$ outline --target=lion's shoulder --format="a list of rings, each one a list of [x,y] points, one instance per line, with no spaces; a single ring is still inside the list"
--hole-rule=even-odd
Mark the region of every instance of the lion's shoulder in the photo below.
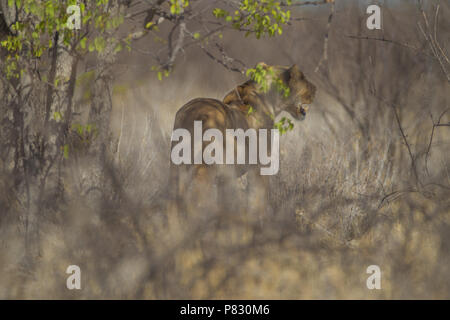
[[[239,85],[226,94],[224,98],[223,99],[223,103],[228,104],[226,105],[239,104],[246,104],[246,101],[256,92],[256,88],[254,85],[253,81],[248,81],[244,83],[240,85]]]

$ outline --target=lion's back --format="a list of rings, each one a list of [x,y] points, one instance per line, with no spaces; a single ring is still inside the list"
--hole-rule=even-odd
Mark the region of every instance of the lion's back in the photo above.
[[[176,114],[174,126],[174,130],[180,128],[188,129],[192,133],[193,131],[194,121],[202,121],[203,130],[211,128],[223,129],[227,126],[229,110],[225,104],[218,100],[209,98],[198,98],[190,101],[180,108]]]

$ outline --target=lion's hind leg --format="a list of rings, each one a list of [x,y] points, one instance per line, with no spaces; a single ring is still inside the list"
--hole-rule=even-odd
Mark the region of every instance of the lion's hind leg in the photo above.
[[[191,220],[196,220],[197,218],[204,219],[216,213],[217,205],[216,169],[213,167],[205,165],[194,165],[192,166],[187,166],[180,170],[179,176],[178,191],[180,202],[182,205],[180,209],[185,210],[184,214]]]

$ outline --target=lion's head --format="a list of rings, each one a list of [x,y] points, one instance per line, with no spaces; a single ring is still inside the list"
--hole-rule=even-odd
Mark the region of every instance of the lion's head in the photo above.
[[[290,92],[289,96],[286,98],[284,100],[282,109],[290,113],[292,117],[297,120],[303,120],[305,117],[308,109],[308,105],[312,103],[315,97],[316,87],[312,83],[307,80],[302,72],[298,69],[297,65],[293,65],[281,74],[281,78],[289,88]]]
[[[273,123],[273,120],[280,112],[285,111],[289,112],[294,119],[301,120],[305,118],[308,107],[307,105],[312,103],[314,98],[316,89],[315,85],[308,81],[296,65],[290,67],[280,66],[270,66],[260,61],[255,68],[265,75],[265,80],[258,83],[253,79],[248,81],[229,92],[222,101],[227,105],[236,107],[248,114],[248,107],[251,106],[254,111],[253,117],[262,117],[257,122],[265,122],[262,120],[269,112],[273,113],[268,121]],[[266,109],[265,112],[257,112],[264,109],[268,105],[272,105],[272,110]],[[285,96],[286,88],[289,88],[289,95]],[[282,86],[275,86],[281,80]],[[262,82],[266,83],[265,87]]]

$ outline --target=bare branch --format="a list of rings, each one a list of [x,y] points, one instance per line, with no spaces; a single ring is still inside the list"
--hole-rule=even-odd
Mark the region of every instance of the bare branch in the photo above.
[[[335,11],[335,4],[334,0],[330,0],[332,1],[323,1],[323,3],[331,3],[330,12],[328,19],[326,30],[326,33],[324,37],[323,50],[323,54],[314,72],[318,72],[321,66],[328,61],[328,45],[330,29],[333,18]]]
[[[433,123],[432,131],[431,132],[429,141],[426,153],[425,154],[425,168],[428,175],[429,175],[428,166],[428,161],[431,149],[433,139],[436,126],[437,127],[446,126],[450,126],[450,122],[449,124],[441,124],[442,117],[447,113],[450,109],[445,109],[438,118],[438,120],[436,123],[434,122],[432,114],[430,114],[431,119]]]

